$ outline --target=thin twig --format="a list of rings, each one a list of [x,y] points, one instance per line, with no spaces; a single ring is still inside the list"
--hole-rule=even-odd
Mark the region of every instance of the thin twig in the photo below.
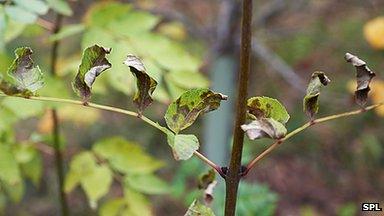
[[[332,115],[316,119],[301,126],[289,133],[283,138],[278,140],[270,146],[250,162],[248,164],[245,171],[242,175],[242,176],[246,176],[253,167],[260,161],[268,155],[282,143],[290,138],[294,136],[313,125],[324,122],[344,117],[355,115],[357,115],[384,105],[384,102],[372,105],[365,108],[343,113]]]
[[[98,109],[100,110],[109,111],[126,115],[132,116],[140,119],[147,123],[149,125],[159,130],[165,134],[166,134],[170,133],[168,129],[155,122],[143,115],[140,115],[136,112],[131,111],[119,108],[93,103],[87,103],[87,105],[86,105],[81,101],[69,99],[56,98],[50,97],[32,96],[28,98],[23,98],[21,99],[40,101],[50,102],[54,102],[70,104],[82,106]],[[205,163],[213,168],[223,177],[223,173],[220,167],[200,153],[196,151],[195,150],[194,154]],[[2,93],[0,93],[0,96],[9,96]]]

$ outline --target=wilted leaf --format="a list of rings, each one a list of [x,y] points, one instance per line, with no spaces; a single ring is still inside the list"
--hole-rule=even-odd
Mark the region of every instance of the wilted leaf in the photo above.
[[[252,140],[259,139],[259,138],[268,137],[274,139],[278,139],[282,138],[286,135],[287,131],[287,130],[283,124],[271,118],[260,118],[250,122],[252,123],[242,125],[241,128],[246,132],[248,137]]]
[[[346,53],[345,56],[346,61],[352,64],[356,68],[356,72],[357,88],[355,92],[355,99],[357,104],[361,106],[363,106],[367,103],[368,93],[370,89],[369,85],[372,79],[375,75],[375,73],[370,70],[367,66],[366,63],[357,57],[349,53]]]
[[[165,115],[165,119],[168,127],[176,133],[192,125],[199,115],[209,112],[218,108],[220,105],[221,100],[226,100],[228,96],[218,93],[216,93],[208,89],[193,89],[185,92],[175,101],[169,105]]]
[[[384,49],[384,39],[383,41],[384,35],[384,17],[382,16],[378,17],[377,17],[367,22],[364,26],[364,34],[365,38],[372,47],[378,49]]]
[[[72,83],[74,91],[82,98],[85,103],[90,99],[92,86],[95,81],[97,76],[98,76],[104,71],[112,67],[111,65],[105,57],[107,53],[108,55],[112,51],[108,48],[104,48],[97,45],[92,46],[88,48],[84,51],[81,64],[78,71],[77,75]]]
[[[189,206],[188,210],[184,216],[214,216],[214,212],[208,207],[202,204],[196,200],[194,200],[192,204]]]
[[[93,145],[93,150],[98,156],[107,160],[110,164],[112,168],[120,172],[127,174],[146,174],[151,173],[156,170],[164,166],[164,163],[152,157],[143,151],[141,147],[120,137],[112,137],[99,141]]]
[[[136,175],[128,175],[126,176],[124,181],[126,185],[139,192],[147,194],[161,194],[168,193],[170,188],[166,182],[156,176],[152,174],[138,174]]]
[[[179,134],[174,135],[173,133],[169,132],[168,131],[167,138],[168,144],[171,146],[175,160],[186,160],[190,158],[199,147],[199,142],[196,136],[193,135]]]
[[[306,114],[312,119],[314,115],[318,112],[319,108],[319,104],[318,100],[322,86],[326,86],[330,81],[330,79],[324,73],[320,71],[317,71],[312,74],[310,82],[309,82],[306,94],[303,100],[303,109]]]
[[[247,108],[248,112],[252,117],[253,119],[264,118],[272,118],[275,120],[284,124],[288,121],[290,117],[284,106],[277,100],[269,97],[262,96],[260,97],[253,97],[247,100]]]
[[[23,47],[15,50],[16,58],[8,69],[7,73],[9,77],[1,79],[0,88],[5,94],[10,95],[16,95],[26,97],[32,96],[39,89],[43,86],[43,75],[39,67],[35,66],[31,56],[33,52],[29,47]]]
[[[133,75],[136,77],[137,91],[134,96],[133,101],[137,107],[139,111],[139,114],[141,114],[145,108],[149,106],[153,101],[153,100],[151,96],[157,85],[157,84],[156,80],[155,80],[147,74],[146,69],[144,65],[138,57],[130,54],[124,62],[124,64],[128,66],[130,69]]]
[[[205,173],[201,176],[199,178],[198,188],[201,189],[206,189],[208,186],[210,184],[215,180],[216,176],[215,170],[211,169],[206,173]]]

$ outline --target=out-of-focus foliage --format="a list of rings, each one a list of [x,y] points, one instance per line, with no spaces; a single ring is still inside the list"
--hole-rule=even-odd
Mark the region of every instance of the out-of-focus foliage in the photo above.
[[[364,28],[364,35],[366,39],[371,46],[376,49],[384,49],[384,17],[380,16],[368,21],[365,25]]]

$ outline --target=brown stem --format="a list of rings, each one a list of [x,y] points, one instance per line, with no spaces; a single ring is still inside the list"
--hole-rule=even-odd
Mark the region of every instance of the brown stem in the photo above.
[[[52,131],[55,160],[56,172],[58,180],[59,190],[61,209],[61,216],[67,216],[69,213],[68,206],[64,189],[64,165],[63,156],[60,147],[60,125],[58,116],[56,108],[50,110],[52,116],[53,126],[53,133]],[[52,76],[56,76],[56,69],[58,56],[59,40],[58,40],[53,43],[51,50],[51,72]],[[61,26],[63,17],[59,14],[57,14],[54,24],[52,33],[54,34],[60,31]]]
[[[225,175],[219,166],[210,160],[202,154],[200,152],[196,151],[194,153],[195,157],[196,156],[205,163],[215,170],[219,175],[225,179]]]
[[[246,113],[246,103],[247,91],[250,68],[251,43],[252,31],[251,30],[253,1],[251,0],[243,0],[242,11],[242,22],[241,43],[240,64],[240,68],[238,82],[238,91],[236,107],[236,112],[233,143],[229,168],[226,177],[226,189],[225,212],[225,216],[234,216],[236,211],[236,205],[238,188],[241,177],[240,173],[241,171],[241,162],[243,146],[244,134],[240,126],[245,123]]]

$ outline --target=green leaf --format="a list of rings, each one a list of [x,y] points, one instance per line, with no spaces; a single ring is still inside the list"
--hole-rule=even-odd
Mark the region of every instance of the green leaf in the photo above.
[[[369,85],[371,81],[376,75],[376,74],[369,69],[364,61],[360,59],[356,56],[346,52],[345,57],[346,61],[352,64],[356,68],[356,72],[357,88],[355,92],[355,100],[357,104],[363,107],[367,103],[368,93],[370,89]]]
[[[265,137],[275,139],[279,139],[283,138],[286,134],[287,130],[283,124],[277,121],[272,118],[258,118],[250,123],[242,125],[241,128],[246,132],[248,137],[252,140],[253,140]]]
[[[216,93],[208,89],[194,89],[184,92],[177,100],[170,104],[166,112],[165,117],[166,122],[169,128],[176,133],[192,125],[199,115],[209,112],[218,108],[220,105],[221,100],[226,100],[228,96],[218,93]]]
[[[84,31],[85,30],[85,26],[82,24],[75,24],[71,25],[67,25],[62,28],[61,28],[59,32],[55,34],[50,36],[49,39],[50,42],[58,41],[63,39],[80,33]]]
[[[108,193],[113,179],[111,170],[105,165],[97,165],[92,171],[90,174],[82,176],[81,181],[81,185],[85,192],[90,202],[90,206],[93,208],[97,208],[97,201],[102,197]]]
[[[123,18],[128,13],[131,11],[132,7],[130,4],[123,4],[115,2],[107,2],[109,3],[101,2],[103,3],[94,4],[88,12],[87,11],[86,18],[86,24],[89,26],[96,26],[103,27],[114,20],[118,20]]]
[[[68,3],[66,0],[46,0],[50,8],[51,8],[57,12],[64,15],[69,16],[70,16],[74,13],[73,12]]]
[[[1,79],[0,88],[5,94],[10,95],[15,95],[19,96],[28,97],[35,94],[35,92],[43,86],[43,75],[39,67],[35,66],[31,56],[33,52],[29,47],[23,47],[15,50],[16,58],[8,69],[8,77]]]
[[[138,90],[135,94],[133,100],[138,109],[139,114],[141,114],[147,106],[148,107],[153,101],[153,100],[151,96],[157,85],[157,81],[148,75],[144,66],[144,65],[139,58],[133,55],[128,55],[126,60],[124,62],[125,66],[126,64],[130,69],[133,75],[136,77],[137,81],[136,80],[137,90]]]
[[[141,11],[129,11],[131,12],[125,14],[122,18],[113,20],[109,23],[108,24],[108,29],[112,31],[116,34],[122,37],[130,37],[134,34],[139,34],[150,31],[154,28],[155,28],[158,23],[160,19],[159,17],[155,16],[150,13]]]
[[[22,23],[30,24],[35,23],[38,17],[38,15],[27,10],[21,7],[17,6],[6,6],[5,9],[6,16],[7,15],[14,20],[19,22]]]
[[[327,86],[330,81],[330,79],[326,76],[324,72],[318,71],[317,71],[312,74],[311,79],[308,86],[306,94],[303,101],[303,109],[306,114],[312,119],[319,109],[319,102],[318,100],[322,86]]]
[[[0,171],[1,169],[0,176],[0,180],[5,183],[9,185],[11,187],[18,184],[22,181],[19,167],[15,158],[10,148],[4,144],[0,142]]]
[[[95,81],[97,76],[98,76],[104,71],[112,67],[111,65],[105,57],[112,50],[101,47],[97,45],[91,46],[93,47],[89,47],[83,52],[82,62],[80,66],[77,74],[72,84],[74,91],[82,98],[83,102],[88,102],[91,96],[91,92],[92,86]]]
[[[16,4],[25,9],[33,13],[40,14],[38,15],[43,15],[47,13],[49,8],[47,4],[43,1],[39,0],[13,0]]]
[[[171,71],[171,72],[167,74],[167,76],[168,80],[173,82],[178,86],[185,89],[200,88],[206,88],[209,86],[209,82],[207,78],[200,73],[196,72],[188,71]]]
[[[110,137],[102,140],[93,145],[93,150],[98,156],[107,160],[113,169],[114,169],[125,174],[146,174],[151,173],[155,171],[164,166],[164,163],[152,157],[143,151],[141,147],[124,139],[120,137]]]
[[[39,101],[25,100],[20,100],[20,98],[10,97],[8,97],[3,99],[0,103],[3,109],[7,109],[9,111],[16,117],[19,119],[25,119],[33,117],[43,113],[44,109],[44,105],[43,103]]]
[[[146,194],[161,194],[168,193],[170,188],[166,182],[156,176],[152,174],[140,174],[136,175],[127,175],[124,180],[125,184],[135,190]]]
[[[42,178],[43,167],[43,163],[42,158],[40,154],[36,153],[30,161],[21,164],[21,168],[23,175],[30,179],[35,186],[38,186],[40,182],[41,176]]]
[[[192,204],[189,206],[188,210],[185,215],[186,216],[214,216],[214,212],[208,207],[200,203],[199,201],[195,200],[194,200]]]
[[[216,172],[212,169],[211,169],[206,173],[205,173],[199,177],[199,181],[198,186],[199,189],[206,189],[210,183],[211,184],[214,180],[215,181],[216,176]]]
[[[271,98],[263,96],[259,96],[261,97],[253,97],[247,100],[247,108],[249,115],[253,118],[251,119],[266,118],[272,118],[277,121],[282,123],[283,124],[287,123],[290,117],[286,109],[285,108],[278,100]]]
[[[9,184],[6,182],[2,182],[1,186],[2,186],[4,190],[10,199],[12,201],[16,203],[20,202],[22,199],[25,192],[25,185],[23,181],[21,181],[14,184]]]
[[[89,200],[91,208],[95,208],[97,205],[97,201],[106,194],[108,193],[111,184],[113,179],[112,177],[112,173],[109,168],[105,165],[98,165],[93,155],[89,152],[82,152],[74,157],[70,164],[70,169],[66,176],[65,185],[65,191],[68,192],[72,191],[76,186],[80,184],[84,190]]]
[[[196,136],[193,135],[179,134],[174,135],[172,132],[168,132],[167,135],[167,140],[172,149],[174,157],[177,160],[187,160],[192,157],[192,156],[196,150],[198,150],[199,146],[199,142]]]
[[[152,216],[153,214],[151,208],[151,204],[146,197],[142,194],[130,189],[129,187],[124,187],[124,198],[126,202],[127,207],[124,211],[123,210],[121,215],[136,216]]]
[[[102,205],[99,210],[99,215],[102,216],[121,216],[121,213],[127,208],[126,201],[123,199],[125,198],[116,198],[118,199],[109,200]]]

